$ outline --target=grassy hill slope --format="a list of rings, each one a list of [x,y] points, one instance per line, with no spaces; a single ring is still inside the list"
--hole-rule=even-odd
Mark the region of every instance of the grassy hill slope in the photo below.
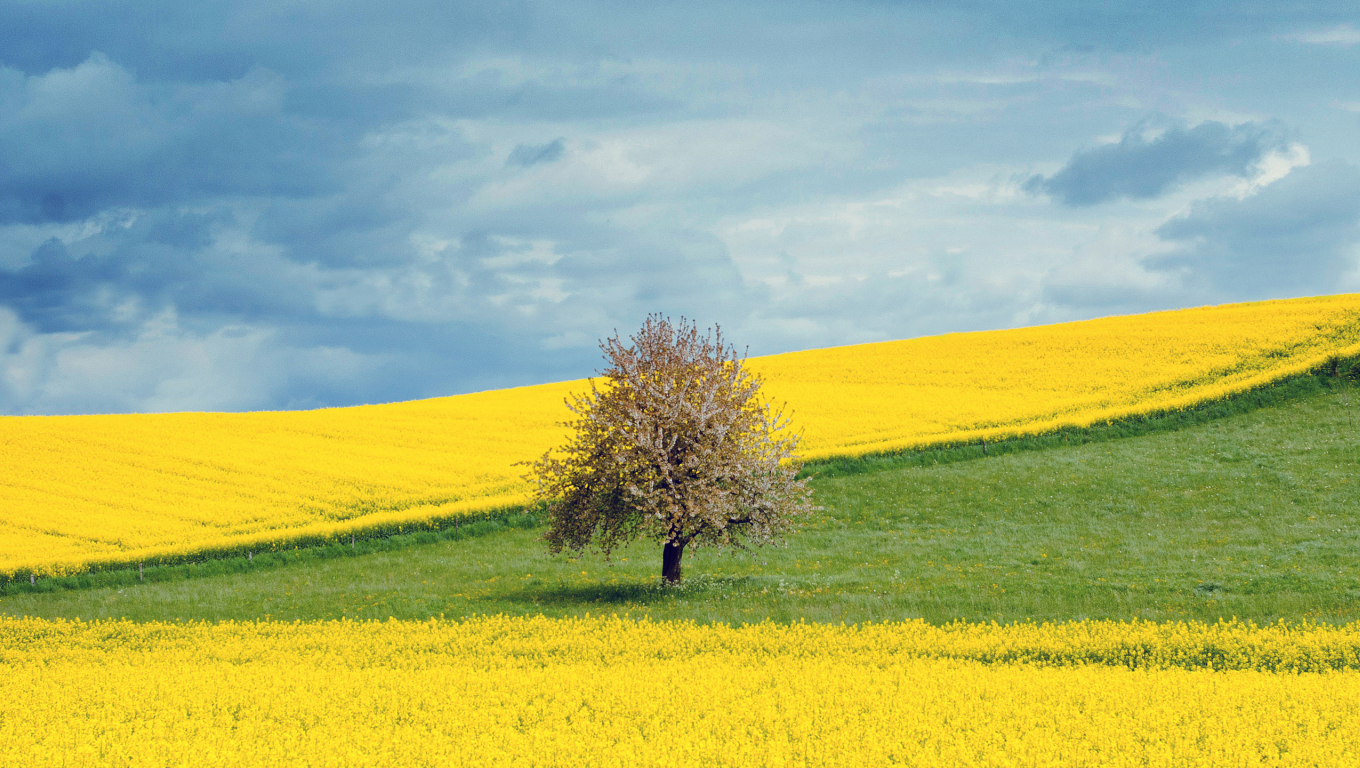
[[[687,587],[673,591],[658,587],[659,546],[643,543],[617,554],[612,564],[597,557],[548,557],[533,531],[509,528],[488,536],[410,546],[354,556],[337,547],[329,558],[304,551],[294,565],[235,560],[239,573],[0,597],[0,614],[51,617],[211,620],[234,619],[418,618],[502,613],[559,616],[609,613],[717,622],[796,621],[856,622],[921,617],[931,621],[1108,618],[1354,621],[1360,617],[1360,445],[1355,432],[1360,389],[1344,385],[1279,405],[1171,432],[930,466],[909,466],[813,480],[824,512],[783,549],[761,550],[754,559],[700,551],[686,557]]]

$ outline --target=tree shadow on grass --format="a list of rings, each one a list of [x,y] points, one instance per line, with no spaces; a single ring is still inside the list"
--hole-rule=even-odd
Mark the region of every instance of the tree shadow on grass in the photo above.
[[[569,583],[564,581],[527,587],[497,594],[495,600],[539,605],[568,607],[594,605],[615,606],[647,606],[694,599],[712,600],[721,599],[728,594],[736,595],[750,593],[757,580],[751,577],[712,577],[700,575],[684,579],[679,585],[669,585],[660,580],[602,583]]]

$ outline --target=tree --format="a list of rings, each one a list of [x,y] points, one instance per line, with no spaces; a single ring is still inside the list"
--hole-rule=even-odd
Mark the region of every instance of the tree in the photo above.
[[[683,318],[677,326],[654,314],[625,348],[617,334],[600,344],[608,364],[601,388],[592,379],[590,393],[569,397],[565,403],[576,418],[563,424],[574,431],[565,445],[532,463],[526,478],[535,484],[535,499],[546,504],[549,527],[543,538],[554,555],[566,548],[581,551],[593,542],[605,555],[642,535],[663,543],[662,577],[671,584],[680,582],[682,554],[688,546],[749,549],[748,544],[778,543],[797,517],[812,512],[811,489],[796,477],[800,466],[794,454],[800,436],[788,430],[789,419],[759,396],[761,382],[723,341],[719,327],[704,336]]]

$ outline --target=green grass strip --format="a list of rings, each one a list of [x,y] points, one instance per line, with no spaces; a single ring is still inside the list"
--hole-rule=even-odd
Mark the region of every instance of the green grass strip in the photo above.
[[[268,570],[310,562],[360,556],[402,549],[417,545],[484,537],[508,529],[527,529],[539,526],[539,517],[527,511],[442,529],[368,538],[356,538],[352,544],[306,545],[229,557],[206,558],[199,561],[125,569],[96,571],[0,584],[0,596],[95,588],[129,586],[141,583],[161,583],[203,577]]]
[[[1349,367],[1346,361],[1341,361],[1317,372],[1300,376],[1269,386],[1240,393],[1190,409],[1133,416],[1083,428],[1067,428],[1045,434],[1004,440],[951,445],[947,444],[925,448],[810,461],[804,464],[800,477],[836,478],[911,467],[940,465],[1017,453],[1103,442],[1177,430],[1306,398],[1351,385],[1349,372],[1360,371],[1360,361]]]

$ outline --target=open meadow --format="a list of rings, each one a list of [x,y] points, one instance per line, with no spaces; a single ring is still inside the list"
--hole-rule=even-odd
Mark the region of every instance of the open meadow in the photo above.
[[[977,413],[957,419],[955,439],[890,436],[906,452],[832,451],[808,466],[820,511],[782,547],[735,555],[700,550],[688,554],[685,584],[668,588],[659,581],[660,546],[642,542],[605,558],[545,554],[535,510],[508,510],[386,536],[322,536],[309,547],[221,548],[138,568],[103,567],[8,581],[0,595],[0,650],[8,673],[0,682],[0,763],[72,765],[612,765],[1345,766],[1360,763],[1360,534],[1360,388],[1348,378],[1359,327],[1352,318],[1290,360],[1309,367],[1243,386],[1224,365],[1201,366],[1201,399],[1174,407],[1133,407],[1108,417],[1080,405],[1059,426],[1016,430],[1038,410],[991,431],[984,449]],[[978,341],[977,349],[1009,349],[1004,339],[1043,338],[1041,328]],[[1000,411],[1027,399],[1012,381],[991,402]],[[104,496],[97,521],[117,508],[116,497]],[[200,455],[203,465],[226,473],[227,461]]]

